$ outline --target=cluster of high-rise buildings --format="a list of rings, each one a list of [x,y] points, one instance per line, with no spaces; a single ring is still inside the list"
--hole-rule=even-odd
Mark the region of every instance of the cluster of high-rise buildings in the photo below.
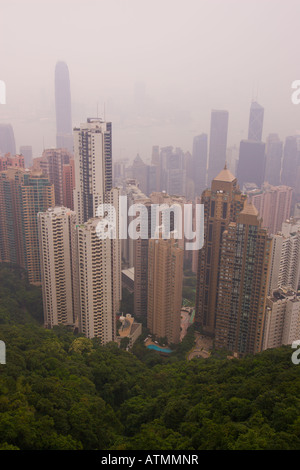
[[[75,328],[89,338],[98,337],[103,344],[117,339],[117,322],[123,286],[127,286],[134,296],[134,316],[146,325],[151,333],[171,344],[180,342],[182,295],[184,264],[196,274],[195,327],[201,333],[212,337],[216,348],[229,350],[239,356],[290,343],[300,338],[300,136],[289,136],[283,144],[276,133],[269,135],[265,144],[262,140],[264,108],[254,101],[251,105],[247,140],[242,140],[239,147],[227,147],[229,112],[222,110],[212,110],[209,136],[203,133],[194,138],[192,154],[179,148],[153,146],[151,164],[145,164],[138,154],[132,163],[112,160],[112,124],[98,118],[88,118],[86,123],[72,129],[69,77],[67,65],[58,62],[55,75],[56,93],[57,148],[44,150],[42,156],[33,159],[31,146],[23,146],[16,156],[12,126],[0,126],[0,261],[18,264],[27,270],[30,283],[42,286],[45,328],[63,324]],[[156,213],[157,206],[180,207],[191,204],[195,224],[195,204],[201,203],[204,209],[204,245],[200,250],[186,251],[184,233],[185,221],[182,217],[182,237],[177,235],[174,211]],[[99,207],[113,206],[115,219],[115,237],[99,237],[99,224],[105,227],[107,214],[99,211]],[[127,227],[135,223],[135,237],[121,237],[121,219]],[[169,238],[163,238],[164,226],[169,226]],[[120,205],[121,196],[126,196],[126,207]],[[130,209],[140,207],[139,215]],[[153,237],[153,225],[158,233]]]
[[[117,183],[122,181],[133,201],[142,201],[150,206],[160,197],[160,202],[202,203],[204,207],[204,222],[205,242],[203,248],[196,252],[185,252],[183,243],[183,260],[192,262],[192,268],[197,275],[195,318],[196,329],[213,337],[216,348],[224,348],[239,355],[258,352],[272,344],[272,322],[275,318],[276,303],[269,301],[279,291],[293,306],[293,322],[285,321],[285,333],[277,337],[277,345],[300,338],[300,303],[299,288],[300,277],[299,214],[297,208],[299,204],[300,173],[300,138],[296,135],[287,138],[283,145],[277,134],[269,134],[266,144],[262,141],[264,110],[257,102],[253,102],[250,109],[248,139],[240,141],[240,147],[227,148],[227,138],[229,115],[225,110],[212,110],[210,136],[203,133],[194,138],[192,154],[170,147],[153,147],[151,165],[146,165],[138,155],[131,166],[125,161],[116,162],[114,175]],[[140,316],[149,312],[149,271],[148,260],[150,243],[146,240],[140,240],[126,246],[124,261],[135,268],[134,298],[135,302],[135,315]],[[295,209],[295,218],[291,216]]]

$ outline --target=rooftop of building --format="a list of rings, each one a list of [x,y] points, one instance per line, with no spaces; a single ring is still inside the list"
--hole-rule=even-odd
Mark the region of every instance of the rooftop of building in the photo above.
[[[140,327],[140,324],[135,321],[134,317],[129,314],[126,314],[126,317],[122,316],[118,319],[121,321],[122,325],[118,331],[118,335],[122,338],[131,336],[136,330],[136,329]]]
[[[259,215],[258,211],[254,205],[250,202],[250,204],[247,200],[246,202],[243,209],[240,213],[241,214],[256,216],[256,217]]]
[[[270,297],[273,302],[275,302],[283,300],[290,300],[294,302],[299,302],[300,300],[300,291],[295,291],[289,287],[281,287],[281,288],[274,290],[271,296]]]
[[[75,212],[70,209],[63,206],[54,206],[56,207],[52,207],[48,208],[45,214],[53,215],[54,216],[58,216],[66,214],[71,214],[69,213],[75,214]]]
[[[226,163],[224,167],[224,168],[214,179],[214,181],[231,182],[233,182],[236,178],[230,171],[227,167]]]
[[[122,274],[123,274],[129,278],[133,281],[134,281],[134,267],[133,267],[126,269],[122,270]]]

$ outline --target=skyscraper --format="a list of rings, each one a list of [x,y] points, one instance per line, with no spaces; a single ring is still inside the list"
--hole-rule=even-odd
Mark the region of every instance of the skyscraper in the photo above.
[[[224,232],[221,247],[218,291],[217,293],[215,345],[218,350],[224,348],[240,355],[253,354],[262,350],[264,320],[271,242],[266,229],[261,228],[261,222],[258,217],[258,212],[252,204],[246,203],[244,208],[239,214],[236,222],[231,222]]]
[[[259,141],[263,140],[262,139],[263,124],[264,114],[264,108],[256,102],[254,100],[251,104],[249,120],[248,136],[248,140]]]
[[[76,237],[76,214],[70,210],[63,207],[54,207],[38,214],[38,226],[40,250],[41,272],[43,299],[44,323],[45,327],[50,328],[56,325],[61,324],[72,326],[78,326],[79,304],[77,277],[77,259],[75,247]]]
[[[66,191],[64,184],[64,169],[65,165],[69,165],[72,160],[72,154],[65,149],[58,148],[60,149],[48,149],[44,150],[42,158],[45,163],[43,166],[43,170],[47,172],[46,173],[48,177],[50,182],[54,185],[55,197],[55,205],[60,206],[64,206],[64,191]],[[72,191],[75,189],[72,187]],[[72,208],[67,206],[65,207]]]
[[[226,157],[227,166],[231,173],[236,176],[237,171],[237,167],[239,154],[239,148],[235,145],[227,148]]]
[[[40,172],[29,172],[27,171],[24,176],[24,182],[20,188],[20,213],[22,236],[24,251],[25,268],[27,269],[28,273],[29,282],[37,285],[41,285],[41,276],[39,250],[38,228],[37,213],[46,211],[49,207],[55,207],[54,187],[45,175]]]
[[[54,187],[49,182],[48,178],[40,172],[25,170],[21,168],[8,168],[7,170],[0,173],[0,206],[1,210],[0,233],[0,252],[2,261],[12,262],[18,264],[27,270],[30,283],[39,285],[41,281],[39,250],[37,218],[37,213],[45,211],[50,207],[54,207]]]
[[[24,184],[24,169],[16,167],[9,167],[0,173],[0,211],[1,215],[0,220],[0,261],[17,264],[25,269],[24,250],[24,243],[22,235],[21,225],[20,210],[21,211],[19,194],[21,185]]]
[[[139,154],[138,153],[134,159],[132,166],[132,178],[136,179],[138,181],[140,190],[146,195],[150,194],[149,193],[149,166],[145,164]]]
[[[300,293],[286,288],[282,288],[274,291],[271,295],[267,297],[264,332],[263,349],[278,348],[284,345],[289,345],[298,340],[300,336]]]
[[[242,189],[245,183],[254,183],[260,188],[264,182],[265,168],[265,144],[261,142],[257,142],[248,140],[242,140],[240,143],[239,158],[237,172],[237,178]]]
[[[170,195],[185,196],[186,192],[186,167],[185,156],[183,152],[180,148],[173,149],[173,146],[161,148],[160,169],[160,178],[161,190],[166,191]]]
[[[209,149],[208,172],[207,184],[210,185],[212,180],[217,176],[224,166],[226,159],[227,138],[228,128],[228,122],[229,116],[228,111],[220,110],[213,110],[211,114],[210,136]]]
[[[8,153],[12,155],[16,155],[16,149],[14,133],[13,129],[11,125],[12,124],[0,124],[0,154],[4,155]]]
[[[76,225],[76,213],[65,207],[57,207],[51,208],[38,214],[39,246],[41,265],[45,326],[50,328],[60,323],[76,327],[87,337],[91,338],[96,337],[104,344],[115,339],[116,333],[116,314],[119,309],[121,294],[121,287],[120,242],[118,232],[119,208],[119,192],[116,188],[106,194],[105,202],[114,206],[116,221],[116,238],[100,238],[98,224],[102,222],[106,225],[106,221],[101,217],[90,219],[83,224]]]
[[[32,165],[32,146],[29,145],[25,145],[20,147],[20,154],[24,156],[25,163],[25,167],[28,168]]]
[[[279,138],[277,134],[270,134],[267,139],[266,148],[266,164],[265,177],[265,181],[272,185],[276,186],[280,186],[281,174],[282,157],[283,147],[283,142]]]
[[[168,343],[178,343],[180,340],[180,328],[182,297],[183,263],[183,250],[179,248],[174,238],[168,239],[149,239],[148,264],[148,302],[147,325],[151,332],[160,338],[166,338]]]
[[[66,63],[61,61],[56,63],[55,74],[55,95],[56,117],[56,148],[64,148],[73,153],[72,119],[71,110],[71,100],[70,83],[68,67]]]
[[[300,220],[291,219],[284,222],[280,231],[272,236],[272,248],[268,295],[272,295],[274,290],[284,287],[296,291],[300,288]]]
[[[298,170],[300,167],[300,140],[299,136],[288,136],[285,141],[283,155],[282,170],[281,179],[281,183],[285,185],[290,186],[296,189],[297,185],[297,182],[300,183],[298,180]]]
[[[105,193],[112,189],[112,124],[97,118],[88,118],[87,123],[83,124],[78,128],[74,128],[74,150],[75,172],[74,208],[78,218],[80,225],[90,219],[95,217],[98,205],[103,202]]]
[[[165,208],[180,205],[183,213],[183,206],[185,202],[184,198],[174,196],[172,197],[164,192],[153,192],[150,198],[146,199],[135,200],[134,203],[142,203],[147,211],[141,213],[140,218],[147,218],[146,222],[148,225],[148,233],[144,234],[139,238],[134,241],[133,245],[134,277],[134,312],[137,317],[146,317],[148,308],[148,269],[149,265],[148,260],[149,241],[152,235],[151,230],[157,226],[170,224],[170,231],[174,231],[174,213],[170,212],[167,209],[164,215],[162,211],[156,215],[156,209],[158,213],[160,208],[165,204]],[[184,237],[177,241],[177,245],[180,249],[184,250]],[[182,219],[182,234],[184,231],[184,216]],[[143,238],[146,234],[149,238]]]
[[[119,264],[120,260],[120,254],[118,248],[119,244],[119,240],[114,240],[107,238],[101,241],[97,234],[97,228],[100,218],[93,218],[77,227],[77,243],[79,265],[78,269],[80,302],[80,330],[87,338],[98,337],[103,345],[114,340],[116,335],[116,314],[119,308],[121,277],[121,272]]]
[[[63,204],[64,206],[73,210],[74,208],[74,200],[75,178],[75,163],[73,158],[71,159],[70,159],[69,163],[63,165]]]
[[[214,334],[216,318],[217,300],[219,281],[220,259],[223,233],[227,228],[230,222],[235,222],[239,213],[243,209],[246,196],[242,194],[239,188],[237,180],[226,167],[212,180],[211,188],[204,191],[201,198],[201,203],[204,204],[204,247],[199,251],[197,269],[196,307],[195,318],[196,328],[208,334]]]
[[[274,234],[281,229],[283,222],[290,217],[292,194],[293,191],[291,187],[283,186],[272,186],[268,183],[264,183],[261,189],[252,190],[246,193],[248,197],[249,202],[252,202],[257,209],[262,220],[263,227],[267,228],[269,234]]]
[[[124,192],[127,198],[127,214],[130,207],[134,204],[141,204],[146,205],[150,200],[146,196],[141,190],[136,180],[129,180],[127,179],[124,185]],[[122,240],[122,255],[124,263],[129,267],[134,267],[134,248],[135,240],[130,237],[126,237],[128,238]],[[135,217],[131,215],[127,215],[127,228],[130,224]]]
[[[207,134],[200,134],[202,135],[195,136],[193,140],[192,166],[194,185],[195,183],[195,196],[201,196],[202,192],[206,187],[207,165],[207,149],[208,145],[207,140]]]

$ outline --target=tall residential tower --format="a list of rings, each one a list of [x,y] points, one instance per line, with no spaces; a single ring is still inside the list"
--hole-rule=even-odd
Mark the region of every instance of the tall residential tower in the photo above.
[[[86,123],[74,129],[74,149],[75,171],[74,209],[77,215],[78,221],[81,224],[96,216],[97,206],[103,202],[105,193],[112,189],[112,126],[110,122],[105,122],[97,118],[89,118]]]
[[[225,168],[212,180],[211,188],[204,191],[201,198],[201,203],[204,204],[204,246],[199,252],[197,272],[196,305],[195,321],[197,329],[203,330],[203,333],[214,334],[216,325],[217,296],[218,294],[220,266],[222,241],[223,233],[227,228],[230,222],[235,222],[239,213],[243,209],[246,196],[241,193],[236,179],[227,168],[225,164]]]

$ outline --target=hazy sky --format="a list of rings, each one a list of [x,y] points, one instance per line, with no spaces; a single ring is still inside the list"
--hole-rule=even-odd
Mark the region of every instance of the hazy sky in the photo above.
[[[263,139],[271,132],[277,132],[282,139],[300,130],[300,107],[291,103],[291,83],[300,77],[300,0],[292,0],[54,0],[0,0],[0,79],[7,83],[7,105],[0,105],[0,122],[10,122],[14,127],[17,147],[28,144],[33,146],[34,156],[39,156],[44,147],[55,146],[54,74],[56,61],[63,60],[68,64],[70,75],[74,126],[97,114],[102,117],[105,103],[106,119],[113,121],[113,158],[136,156],[137,151],[145,160],[151,156],[152,145],[173,145],[191,151],[193,135],[209,131],[211,109],[227,109],[229,113],[228,145],[239,144],[240,140],[247,137],[247,131],[251,99],[255,97],[265,110]],[[139,81],[145,84],[143,100],[136,100]]]

